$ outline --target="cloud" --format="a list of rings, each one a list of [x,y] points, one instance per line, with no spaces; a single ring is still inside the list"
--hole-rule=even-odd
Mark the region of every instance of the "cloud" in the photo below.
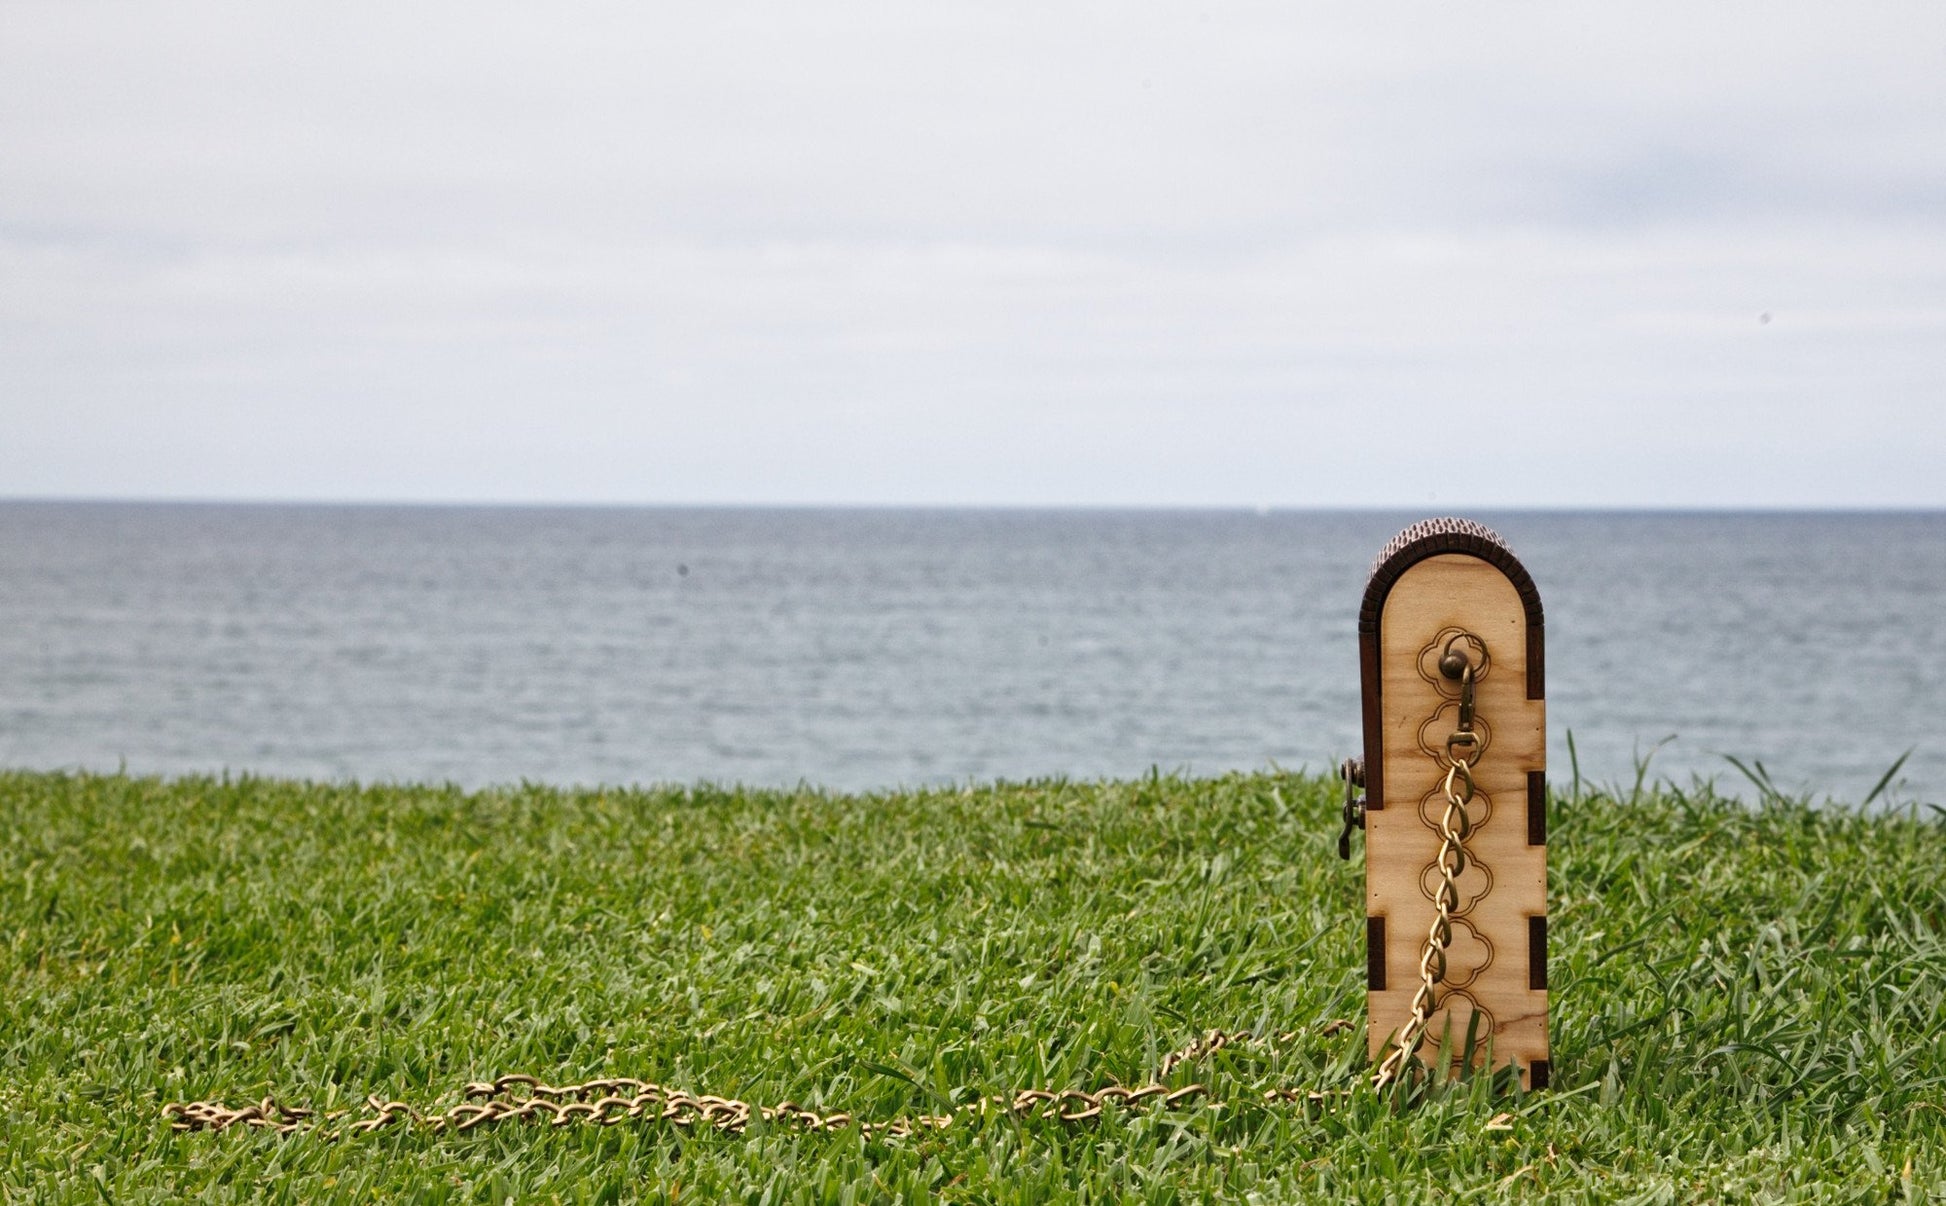
[[[752,501],[1384,503],[1863,503],[1946,504],[1927,462],[1946,443],[1938,300],[1946,283],[1946,93],[1935,64],[1945,20],[1933,6],[1573,6],[1468,12],[1412,4],[1305,17],[1286,7],[715,5],[680,14],[637,6],[89,6],[30,2],[12,9],[0,70],[0,491],[11,493]],[[1442,431],[1482,447],[1466,476],[1428,475],[1421,448]]]

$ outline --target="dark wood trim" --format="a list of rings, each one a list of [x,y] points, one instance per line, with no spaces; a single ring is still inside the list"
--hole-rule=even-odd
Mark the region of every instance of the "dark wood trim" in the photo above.
[[[1535,990],[1545,990],[1547,986],[1547,918],[1543,916],[1529,916],[1529,988]]]
[[[1367,916],[1367,971],[1369,991],[1384,991],[1387,985],[1386,944],[1385,938],[1386,924],[1384,916]]]
[[[1358,624],[1359,631],[1366,808],[1372,812],[1385,808],[1382,687],[1379,625],[1386,596],[1404,572],[1419,561],[1449,552],[1476,556],[1501,570],[1518,591],[1526,614],[1527,699],[1543,699],[1545,687],[1543,614],[1539,594],[1529,574],[1500,536],[1474,521],[1448,517],[1421,521],[1406,528],[1388,542],[1375,561],[1362,602]]]
[[[1527,844],[1531,846],[1545,845],[1547,841],[1547,793],[1545,771],[1528,771],[1527,780]]]
[[[1474,521],[1449,517],[1419,521],[1399,533],[1379,554],[1369,579],[1359,617],[1361,639],[1368,634],[1376,642],[1380,617],[1387,594],[1407,569],[1427,558],[1447,553],[1471,554],[1503,571],[1522,599],[1527,621],[1527,699],[1544,699],[1544,617],[1539,593],[1530,575],[1500,536]],[[1368,688],[1367,709],[1372,708],[1371,693]]]
[[[1544,632],[1539,612],[1539,604],[1537,595],[1528,610],[1528,622],[1526,635],[1527,673],[1527,699],[1545,699],[1545,651]]]
[[[1362,631],[1359,636],[1363,709],[1363,738],[1365,775],[1364,792],[1367,812],[1381,810],[1385,807],[1383,741],[1383,720],[1381,706],[1380,655],[1378,634],[1375,627],[1371,632]]]

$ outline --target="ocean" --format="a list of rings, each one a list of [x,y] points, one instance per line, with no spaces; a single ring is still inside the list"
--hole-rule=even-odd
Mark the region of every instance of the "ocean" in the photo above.
[[[1054,776],[1082,779],[1272,767],[1328,769],[1360,746],[1356,615],[1373,555],[1420,512],[457,507],[0,502],[0,765],[174,775],[223,771],[339,780],[610,784],[708,781],[856,790]],[[1570,782],[1569,731],[1584,781],[1627,786],[1646,756],[1649,776],[1755,794],[1727,757],[1761,763],[1783,790],[1857,801],[1910,748],[1892,800],[1940,800],[1946,782],[1946,513],[1482,513],[1533,573],[1546,609],[1551,778]]]

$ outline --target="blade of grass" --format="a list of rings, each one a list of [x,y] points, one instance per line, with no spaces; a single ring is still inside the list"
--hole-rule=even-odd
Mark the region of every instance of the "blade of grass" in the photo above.
[[[1910,747],[1901,754],[1882,775],[1874,786],[1861,801],[1860,808],[1869,807],[1886,789],[1917,747]]]

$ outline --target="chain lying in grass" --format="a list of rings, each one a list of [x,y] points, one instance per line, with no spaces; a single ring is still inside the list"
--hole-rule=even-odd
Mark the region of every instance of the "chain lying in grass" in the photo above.
[[[1209,1087],[1200,1082],[1172,1089],[1161,1082],[1178,1068],[1232,1046],[1253,1045],[1273,1048],[1296,1037],[1295,1031],[1265,1041],[1246,1031],[1213,1031],[1164,1057],[1150,1082],[1139,1087],[1111,1085],[1096,1091],[1029,1089],[985,1096],[947,1112],[862,1122],[845,1112],[822,1114],[788,1101],[767,1107],[736,1099],[687,1093],[633,1078],[600,1079],[555,1087],[520,1073],[465,1086],[465,1102],[438,1113],[374,1095],[367,1100],[368,1117],[351,1119],[352,1110],[327,1113],[280,1104],[271,1098],[235,1109],[219,1101],[173,1102],[163,1106],[163,1116],[176,1131],[223,1131],[235,1127],[336,1138],[404,1125],[434,1133],[468,1131],[504,1122],[541,1121],[552,1127],[646,1121],[665,1123],[683,1129],[742,1134],[755,1119],[813,1134],[852,1129],[869,1136],[897,1138],[944,1129],[963,1118],[1009,1117],[1078,1123],[1098,1119],[1111,1104],[1122,1108],[1171,1109],[1208,1097]],[[1326,1103],[1350,1092],[1281,1088],[1264,1091],[1264,1102]],[[1335,1021],[1323,1028],[1327,1035],[1351,1028],[1349,1022]]]

